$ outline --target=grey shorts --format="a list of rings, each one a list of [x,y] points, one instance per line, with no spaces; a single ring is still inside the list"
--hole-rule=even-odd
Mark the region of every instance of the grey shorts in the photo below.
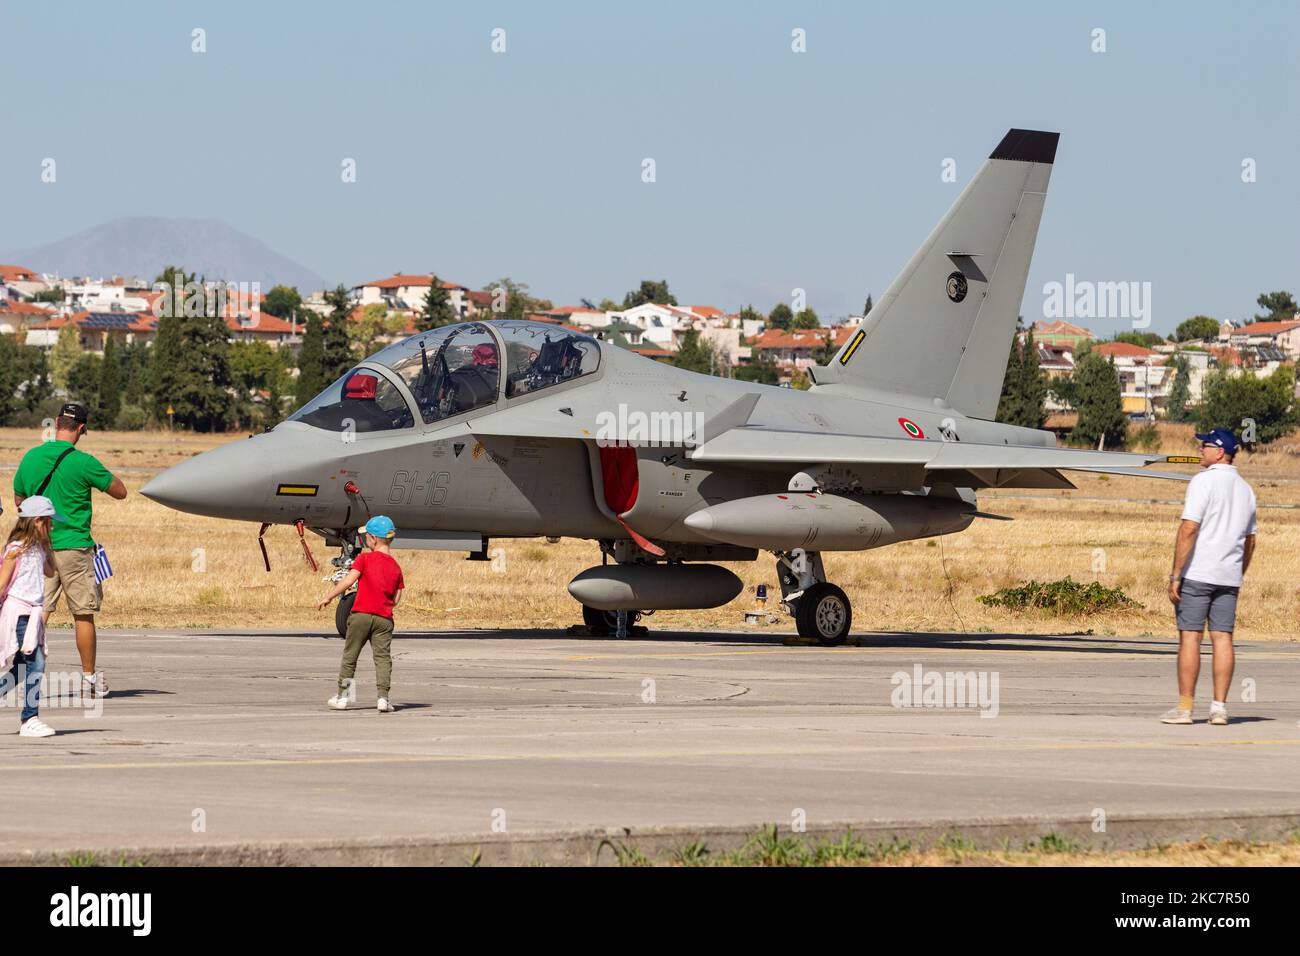
[[[1209,584],[1183,578],[1180,588],[1180,599],[1176,611],[1177,628],[1182,631],[1203,631],[1208,619],[1210,631],[1233,632],[1239,587]]]

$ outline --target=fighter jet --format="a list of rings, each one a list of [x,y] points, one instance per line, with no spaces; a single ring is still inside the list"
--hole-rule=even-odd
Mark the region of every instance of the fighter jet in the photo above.
[[[1059,448],[1052,432],[996,423],[995,414],[1058,142],[1058,133],[1011,129],[861,324],[827,363],[807,370],[813,386],[803,391],[704,375],[666,366],[580,331],[536,321],[469,321],[417,333],[364,360],[270,431],[199,455],[159,474],[142,494],[180,511],[316,532],[340,551],[333,564],[344,571],[358,552],[356,529],[371,513],[387,513],[401,529],[394,547],[462,550],[483,558],[492,538],[569,537],[593,541],[600,561],[568,583],[593,634],[622,633],[646,611],[720,607],[740,594],[742,581],[720,562],[754,561],[762,550],[774,554],[783,607],[801,635],[831,646],[845,641],[853,622],[850,597],[829,579],[823,556],[963,531],[981,517],[976,494],[986,488],[1072,489],[1064,471],[1182,478],[1186,475],[1145,471],[1145,465],[1180,458]]]

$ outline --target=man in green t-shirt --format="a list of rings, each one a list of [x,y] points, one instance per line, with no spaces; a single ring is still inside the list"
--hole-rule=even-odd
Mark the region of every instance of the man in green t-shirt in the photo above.
[[[94,572],[94,542],[91,536],[92,507],[90,490],[97,489],[120,501],[128,494],[122,481],[114,476],[93,456],[74,448],[87,429],[87,411],[81,404],[65,404],[57,418],[55,439],[30,449],[21,460],[13,482],[16,503],[20,504],[26,496],[44,495],[52,500],[63,520],[52,523],[51,538],[56,573],[45,581],[45,618],[47,622],[62,593],[75,622],[76,641],[83,668],[83,691],[94,697],[107,696],[107,685],[102,672],[96,670],[96,635],[94,615],[101,607],[102,591]]]

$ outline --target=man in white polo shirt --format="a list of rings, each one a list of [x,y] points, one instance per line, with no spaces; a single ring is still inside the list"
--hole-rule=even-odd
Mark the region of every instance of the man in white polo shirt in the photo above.
[[[1213,652],[1213,694],[1209,724],[1227,725],[1226,698],[1230,689],[1235,663],[1232,641],[1238,592],[1256,546],[1256,500],[1253,492],[1232,463],[1238,448],[1236,437],[1227,428],[1216,428],[1211,433],[1195,435],[1201,442],[1202,471],[1190,481],[1176,541],[1172,572],[1169,579],[1169,598],[1175,606],[1180,639],[1178,658],[1179,704],[1160,718],[1167,724],[1191,724],[1194,695],[1200,668],[1200,643],[1208,620]]]

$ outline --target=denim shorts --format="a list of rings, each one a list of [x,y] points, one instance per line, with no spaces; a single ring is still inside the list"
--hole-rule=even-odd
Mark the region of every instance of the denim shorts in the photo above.
[[[1234,629],[1236,609],[1239,587],[1217,585],[1183,579],[1180,588],[1180,600],[1175,611],[1178,630],[1201,632],[1208,621],[1210,630],[1231,633]]]

